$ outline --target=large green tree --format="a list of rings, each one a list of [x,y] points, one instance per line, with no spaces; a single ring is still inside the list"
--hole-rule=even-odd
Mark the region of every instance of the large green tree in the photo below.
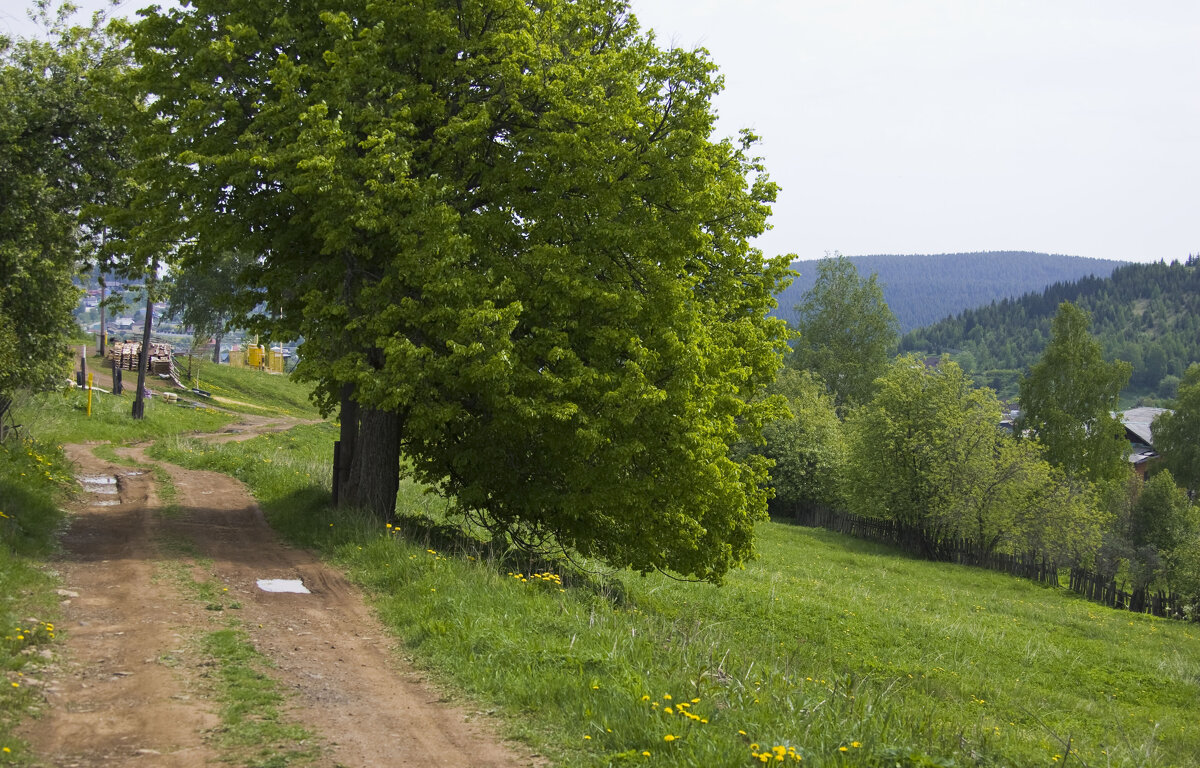
[[[1164,463],[1181,485],[1194,491],[1200,490],[1200,363],[1193,363],[1186,371],[1183,380],[1179,383],[1173,411],[1160,414],[1154,421],[1152,430],[1156,450],[1162,454]]]
[[[1051,339],[1042,356],[1020,383],[1021,416],[1018,421],[1018,435],[1027,430],[1045,447],[1047,459],[1074,477],[1100,483],[1120,479],[1128,470],[1128,445],[1122,425],[1116,415],[1120,393],[1131,377],[1131,365],[1122,361],[1105,362],[1099,343],[1089,334],[1090,318],[1088,313],[1069,302],[1062,302],[1052,324]]]
[[[868,401],[874,391],[876,378],[883,374],[898,338],[898,322],[885,301],[876,274],[863,279],[852,262],[839,254],[818,262],[818,275],[814,284],[795,308],[798,336],[788,363],[802,370],[811,370],[820,377],[833,395],[836,407],[842,412]]]
[[[79,297],[71,279],[83,261],[92,256],[100,228],[90,211],[108,197],[115,182],[120,135],[104,117],[112,79],[125,62],[102,30],[100,15],[84,26],[72,25],[69,5],[54,12],[46,1],[35,6],[43,37],[13,40],[0,36],[0,414],[16,390],[52,387],[64,379],[68,364],[66,340],[74,325],[71,313]]]
[[[765,513],[765,461],[731,458],[729,445],[752,437],[779,412],[777,402],[753,397],[778,368],[787,329],[765,316],[786,276],[786,260],[766,260],[748,241],[763,230],[775,188],[749,153],[754,138],[714,140],[711,100],[721,85],[703,51],[662,50],[639,31],[624,2],[480,0],[401,3],[197,0],[183,8],[153,11],[129,31],[150,116],[171,130],[147,132],[145,177],[161,181],[161,196],[182,206],[179,258],[184,269],[203,269],[216,254],[238,247],[260,255],[241,275],[248,301],[272,311],[276,336],[304,337],[298,374],[314,382],[325,406],[341,405],[349,495],[382,513],[391,512],[399,449],[406,451],[416,471],[489,525],[521,539],[542,538],[639,570],[662,568],[713,580],[751,553],[753,525]]]

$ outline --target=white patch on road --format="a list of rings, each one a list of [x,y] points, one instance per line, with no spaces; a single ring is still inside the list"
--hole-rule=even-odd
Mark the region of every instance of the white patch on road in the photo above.
[[[300,579],[259,579],[256,584],[260,589],[267,592],[284,593],[311,594]]]

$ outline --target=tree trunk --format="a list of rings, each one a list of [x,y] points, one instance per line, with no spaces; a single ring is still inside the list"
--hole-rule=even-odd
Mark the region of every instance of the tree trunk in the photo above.
[[[339,446],[334,469],[335,475],[334,482],[337,489],[335,496],[335,503],[340,506],[352,506],[357,504],[358,498],[355,487],[351,483],[351,468],[355,460],[357,439],[359,427],[359,411],[357,402],[352,398],[356,387],[350,383],[346,383],[341,386],[340,395],[340,410],[339,419],[340,423]]]
[[[360,407],[358,420],[359,428],[352,455],[349,487],[353,489],[354,501],[348,498],[347,502],[366,509],[383,520],[393,517],[399,484],[400,434],[400,417],[396,413]]]
[[[139,363],[137,389],[132,410],[133,419],[144,419],[144,398],[146,374],[149,363],[149,351],[152,321],[153,300],[151,286],[151,281],[148,277],[146,284],[146,314],[144,320],[142,347]],[[157,269],[156,262],[152,269]]]
[[[214,349],[212,362],[218,365],[221,361],[221,346],[223,335],[217,333],[214,337]]]
[[[101,299],[99,305],[99,315],[100,319],[99,334],[99,354],[102,358],[107,352],[106,315],[105,305],[106,297],[106,287],[103,281],[103,275],[101,275]]]

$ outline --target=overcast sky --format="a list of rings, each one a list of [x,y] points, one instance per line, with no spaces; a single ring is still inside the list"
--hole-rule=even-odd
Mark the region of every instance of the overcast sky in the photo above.
[[[757,243],[766,251],[813,259],[833,250],[846,254],[1026,250],[1128,260],[1182,259],[1200,248],[1200,3],[1195,0],[1039,0],[630,0],[642,26],[656,30],[660,44],[707,48],[725,76],[726,90],[717,100],[722,135],[747,126],[763,137],[760,149],[772,178],[782,186],[771,230]],[[0,29],[23,33],[25,0],[0,0]],[[141,7],[143,0],[125,0],[122,9]],[[80,5],[97,8],[101,0],[85,0]]]

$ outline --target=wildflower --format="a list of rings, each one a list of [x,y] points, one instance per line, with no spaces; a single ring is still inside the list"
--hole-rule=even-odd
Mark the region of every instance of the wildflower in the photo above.
[[[675,740],[676,738],[673,734],[668,734],[664,736],[664,741],[671,742]]]
[[[842,752],[847,752],[848,750],[848,748],[844,746],[840,747],[839,746],[839,751]]]
[[[643,751],[642,754],[644,756],[648,757],[652,754],[648,751]]]
[[[589,735],[585,735],[583,738],[586,740],[590,740],[591,738],[591,736]]]

